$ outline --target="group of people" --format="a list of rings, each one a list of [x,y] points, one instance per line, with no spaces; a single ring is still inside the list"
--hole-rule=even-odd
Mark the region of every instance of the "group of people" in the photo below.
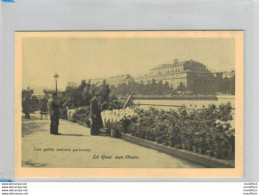
[[[22,110],[25,115],[26,120],[27,119],[30,119],[30,113],[32,113],[39,109],[40,109],[41,113],[41,117],[39,118],[43,119],[45,115],[46,119],[47,118],[49,109],[50,97],[45,96],[43,99],[39,100],[38,101],[37,97],[30,95],[32,94],[28,94],[23,98],[22,105],[23,110]]]
[[[52,99],[48,97],[44,97],[41,101],[40,106],[40,114],[41,114],[40,118],[43,119],[48,117],[48,113],[50,116],[50,121],[51,119],[50,128],[50,134],[57,135],[59,135],[58,129],[59,125],[60,111],[60,107],[61,107],[57,92],[52,94]],[[96,92],[93,98],[91,99],[90,104],[90,112],[91,126],[90,124],[91,130],[91,135],[99,135],[100,133],[100,129],[103,128],[103,124],[101,116],[102,105],[101,102],[101,96],[99,92]],[[30,108],[29,110],[30,104],[30,98],[29,96],[24,99],[23,106],[23,112],[25,113],[25,117],[26,119],[30,119]]]
[[[47,96],[45,96],[40,102],[40,106],[39,104],[40,110],[40,119],[44,119],[44,117],[48,119],[48,115],[49,113],[51,122],[50,127],[50,133],[56,135],[58,135],[59,116],[59,110],[60,104],[57,93],[53,93],[52,96],[52,98]],[[23,110],[26,119],[30,119],[31,105],[31,95],[28,95],[24,98],[23,103]]]

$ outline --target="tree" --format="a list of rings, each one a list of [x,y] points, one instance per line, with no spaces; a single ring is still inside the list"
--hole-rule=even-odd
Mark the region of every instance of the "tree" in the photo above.
[[[109,86],[106,82],[106,80],[103,80],[102,85],[101,84],[99,91],[100,89],[100,93],[104,101],[108,101],[109,99],[110,90]]]
[[[186,91],[186,89],[185,85],[181,82],[180,82],[177,88],[177,91],[181,91],[182,92]]]

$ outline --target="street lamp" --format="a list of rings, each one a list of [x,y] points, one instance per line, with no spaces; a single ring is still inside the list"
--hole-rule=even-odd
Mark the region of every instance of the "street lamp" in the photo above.
[[[56,93],[57,91],[57,83],[59,76],[56,72],[54,75],[54,78],[56,82]]]

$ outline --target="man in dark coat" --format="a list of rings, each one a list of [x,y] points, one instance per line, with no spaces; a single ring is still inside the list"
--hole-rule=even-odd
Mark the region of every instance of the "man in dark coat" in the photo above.
[[[103,124],[101,116],[101,111],[100,104],[98,99],[100,95],[98,92],[97,92],[91,100],[90,103],[90,109],[91,125],[91,135],[99,135],[100,133],[100,128],[104,127],[103,126]]]
[[[23,105],[23,112],[25,113],[25,117],[26,119],[30,119],[30,114],[31,102],[30,95],[27,95],[25,98]]]
[[[56,135],[60,134],[58,133],[59,119],[59,103],[57,93],[53,93],[52,98],[53,96],[53,99],[50,105],[50,117],[51,121],[50,128],[50,133]]]

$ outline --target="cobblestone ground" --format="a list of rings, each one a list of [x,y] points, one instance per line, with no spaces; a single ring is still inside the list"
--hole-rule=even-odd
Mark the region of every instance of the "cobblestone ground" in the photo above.
[[[45,119],[44,120],[40,120],[39,114],[32,114],[31,119],[22,118],[22,167],[33,167],[78,168],[197,168],[201,166],[189,162],[157,151],[133,144],[117,138],[111,138],[108,136],[90,136],[90,129],[75,123],[64,120],[60,120],[59,131],[60,135],[51,135],[49,132],[50,121]]]

